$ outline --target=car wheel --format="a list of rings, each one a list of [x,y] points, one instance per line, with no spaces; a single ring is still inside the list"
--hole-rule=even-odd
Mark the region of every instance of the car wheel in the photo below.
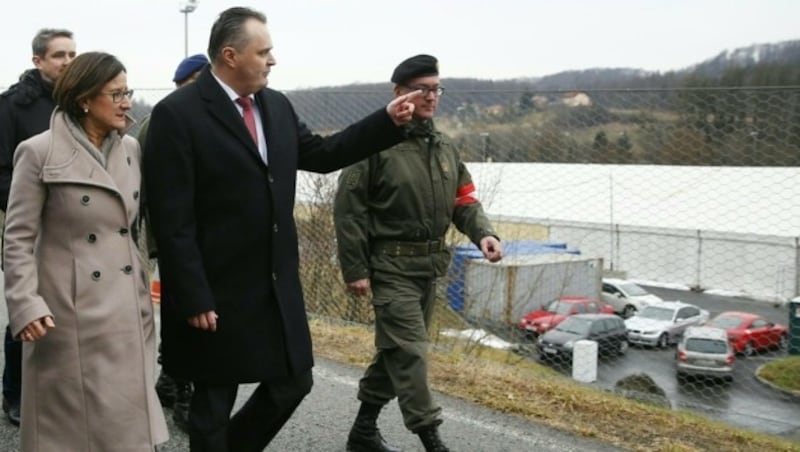
[[[666,348],[668,345],[668,338],[667,333],[663,333],[658,339],[657,346],[659,348]]]
[[[630,305],[626,305],[623,310],[622,314],[623,318],[629,318],[634,315],[635,311],[636,313],[636,309],[634,306]]]
[[[747,342],[744,347],[743,351],[743,355],[746,357],[750,357],[754,355],[755,353],[755,349],[752,342]]]
[[[618,350],[618,354],[621,355],[625,355],[626,352],[629,347],[628,341],[624,339],[620,341]]]
[[[789,342],[788,335],[785,334],[780,337],[778,346],[780,350],[784,350],[788,348]]]

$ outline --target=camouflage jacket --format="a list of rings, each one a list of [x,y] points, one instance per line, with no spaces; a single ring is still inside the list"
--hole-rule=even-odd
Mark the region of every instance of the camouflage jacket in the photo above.
[[[408,128],[409,138],[400,144],[344,169],[339,177],[339,184],[334,206],[334,216],[339,258],[345,282],[350,282],[369,277],[375,271],[427,277],[444,275],[450,260],[450,253],[444,248],[417,255],[391,255],[377,251],[376,244],[408,242],[413,244],[443,240],[451,222],[477,245],[483,237],[495,234],[476,195],[472,179],[452,142],[429,122],[421,126],[413,125]]]

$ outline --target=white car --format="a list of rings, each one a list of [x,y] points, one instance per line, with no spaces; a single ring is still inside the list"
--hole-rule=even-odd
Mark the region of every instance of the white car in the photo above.
[[[650,293],[638,285],[633,282],[621,279],[609,278],[603,278],[601,296],[602,301],[613,306],[616,312],[626,319],[646,306],[663,301],[660,297]]]
[[[629,342],[633,344],[656,346],[662,348],[678,342],[686,328],[703,324],[709,319],[709,312],[696,306],[679,301],[665,301],[647,306],[625,321]]]

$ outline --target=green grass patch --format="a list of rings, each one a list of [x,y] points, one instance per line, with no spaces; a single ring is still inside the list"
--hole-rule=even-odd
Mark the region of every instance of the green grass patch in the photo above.
[[[758,375],[763,379],[781,388],[792,391],[800,391],[800,378],[797,377],[800,375],[800,356],[791,356],[786,358],[772,361],[763,366],[760,370]]]

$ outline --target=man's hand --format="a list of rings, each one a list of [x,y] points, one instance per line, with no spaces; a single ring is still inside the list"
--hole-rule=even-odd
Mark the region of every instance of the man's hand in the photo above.
[[[366,278],[347,283],[347,290],[351,293],[357,295],[368,295],[370,291],[370,280]]]
[[[480,247],[483,254],[485,258],[491,262],[497,262],[502,259],[503,255],[502,245],[496,237],[492,236],[486,236],[481,239],[480,243]]]
[[[394,99],[387,105],[386,110],[389,115],[396,126],[401,126],[406,124],[411,121],[415,107],[411,100],[421,96],[423,91],[417,90],[412,92],[399,96]]]
[[[46,316],[35,320],[28,324],[18,335],[19,339],[23,341],[34,341],[40,339],[46,335],[48,329],[55,328],[54,322],[52,316]]]
[[[217,323],[218,315],[212,310],[189,318],[188,322],[192,327],[200,329],[205,331],[209,331],[214,332],[217,328]]]

